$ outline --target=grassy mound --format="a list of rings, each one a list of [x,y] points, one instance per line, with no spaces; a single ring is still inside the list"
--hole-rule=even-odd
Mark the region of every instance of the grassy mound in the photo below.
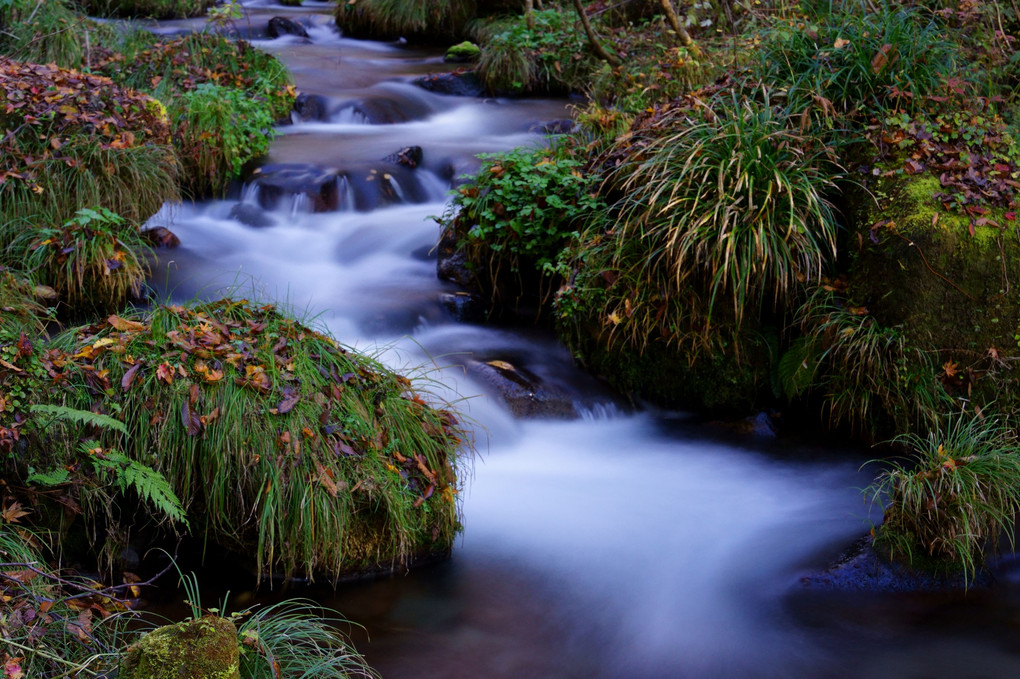
[[[209,8],[215,4],[215,0],[187,0],[183,2],[176,0],[78,0],[79,4],[84,11],[91,15],[106,17],[119,17],[163,19],[169,19],[202,16]]]
[[[473,17],[476,7],[472,0],[360,0],[353,3],[341,3],[337,5],[336,23],[344,34],[355,38],[394,39],[401,37],[418,40],[441,42],[461,35],[466,22]]]
[[[94,49],[115,39],[115,30],[111,27],[94,21],[75,11],[66,0],[49,0],[41,3],[34,0],[10,0],[0,4],[0,54],[21,61],[46,64],[53,63],[66,68],[80,68],[87,69],[94,63]]]
[[[229,547],[255,555],[259,571],[330,575],[394,568],[421,558],[447,554],[457,527],[455,467],[460,432],[453,414],[432,408],[405,379],[368,358],[344,350],[330,338],[305,327],[268,306],[258,307],[243,301],[223,301],[191,307],[160,307],[134,321],[112,315],[108,321],[76,331],[73,345],[23,359],[39,364],[53,386],[37,385],[36,401],[84,411],[99,409],[123,421],[126,430],[91,431],[105,450],[115,449],[166,478],[187,512],[192,530]],[[53,465],[51,440],[33,462],[29,455],[23,464]],[[32,421],[41,428],[44,418],[37,416]]]
[[[296,95],[289,74],[275,57],[255,49],[244,40],[232,41],[220,35],[199,33],[172,39],[158,39],[143,31],[130,36],[117,51],[107,50],[98,64],[99,69],[129,86],[151,91],[155,97],[168,103],[167,112],[172,128],[172,139],[182,165],[182,185],[186,194],[195,197],[223,194],[232,180],[240,178],[244,164],[265,154],[274,135],[273,124],[288,115]]]

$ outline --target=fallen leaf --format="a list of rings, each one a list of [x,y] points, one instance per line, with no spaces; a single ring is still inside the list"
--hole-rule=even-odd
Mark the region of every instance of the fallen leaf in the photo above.
[[[145,330],[145,325],[138,322],[125,319],[116,315],[111,315],[107,320],[110,325],[119,331],[124,332],[140,332]]]
[[[121,381],[122,390],[126,392],[130,389],[137,374],[142,366],[142,360],[133,365],[126,371]]]
[[[200,416],[193,410],[191,404],[187,401],[183,401],[181,408],[181,414],[182,424],[185,426],[188,436],[197,436],[202,430],[202,425]]]

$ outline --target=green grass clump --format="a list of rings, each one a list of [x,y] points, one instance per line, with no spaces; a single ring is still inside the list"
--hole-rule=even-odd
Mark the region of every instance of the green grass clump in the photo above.
[[[827,113],[826,108],[832,107],[840,113],[878,113],[893,109],[914,110],[925,102],[925,97],[936,93],[955,68],[956,48],[945,36],[935,14],[893,2],[880,2],[876,8],[862,1],[829,4],[812,19],[812,25],[806,26],[794,19],[777,22],[763,37],[751,70],[770,87],[786,88],[788,107],[796,113],[811,108]]]
[[[112,27],[94,21],[75,11],[66,0],[7,0],[0,3],[0,55],[5,55],[17,60],[43,64],[53,63],[66,68],[86,68],[95,63],[93,50],[101,44],[114,41],[115,33]]]
[[[546,289],[557,273],[557,260],[568,240],[576,236],[581,223],[590,212],[601,208],[592,177],[580,173],[581,163],[565,143],[542,148],[520,148],[501,153],[480,155],[484,162],[478,172],[461,187],[440,223],[456,237],[458,248],[464,252],[485,287],[491,289],[494,296],[509,285],[516,289],[542,287],[526,284],[524,280],[544,282]]]
[[[376,678],[377,674],[366,665],[364,658],[353,649],[340,627],[349,623],[333,611],[325,609],[310,601],[292,599],[244,614],[238,630],[241,651],[240,672],[245,679],[275,679],[279,677],[321,677],[325,679]]]
[[[131,17],[161,19],[169,19],[202,16],[208,8],[215,4],[215,0],[136,0],[78,0],[83,10],[91,15],[107,17]]]
[[[679,107],[665,112],[650,128],[636,130],[647,135],[647,142],[636,144],[629,134],[620,138],[619,147],[629,158],[615,173],[622,193],[621,215],[613,236],[619,244],[640,241],[648,255],[644,263],[650,281],[664,271],[674,289],[683,289],[689,282],[704,293],[710,319],[721,304],[731,305],[736,322],[765,303],[778,308],[798,291],[803,281],[817,280],[835,252],[836,222],[826,195],[838,170],[818,141],[799,132],[796,122],[769,104],[735,97],[710,109]]]
[[[90,312],[104,313],[122,307],[129,297],[138,297],[149,271],[148,260],[151,249],[142,236],[138,225],[104,208],[91,209],[83,208],[70,220],[58,227],[42,227],[28,231],[12,243],[12,250],[27,253],[26,263],[40,279],[55,290],[61,299],[77,313]]]
[[[870,490],[875,497],[888,497],[890,503],[874,540],[877,548],[914,567],[923,564],[943,571],[961,571],[969,581],[983,564],[986,548],[994,549],[1003,532],[1012,540],[1015,517],[1020,511],[1020,457],[1014,432],[1001,421],[991,417],[955,415],[925,436],[912,434],[897,438],[896,442],[907,446],[916,458],[913,463],[895,463],[878,477]]]
[[[53,291],[42,287],[37,287],[33,281],[16,271],[0,266],[0,336],[17,336],[22,330],[35,335],[41,334],[46,313],[46,308],[42,303],[43,296],[53,297]]]
[[[865,308],[850,306],[820,286],[802,305],[799,324],[805,335],[791,344],[778,363],[777,376],[782,390],[789,399],[813,391],[820,391],[822,408],[830,427],[846,425],[855,432],[869,437],[884,431],[925,431],[934,425],[952,401],[939,381],[931,357],[908,342],[902,328],[883,327]]]
[[[387,370],[371,359],[345,350],[329,338],[267,307],[239,301],[224,300],[192,307],[160,306],[135,321],[112,315],[108,321],[78,330],[72,347],[44,359],[59,386],[38,399],[86,411],[95,404],[124,421],[129,435],[104,430],[99,441],[162,473],[184,505],[194,531],[220,543],[255,555],[259,571],[330,575],[398,567],[418,558],[447,554],[458,526],[455,477],[460,431],[452,414],[431,407],[406,379]]]
[[[474,15],[475,3],[464,0],[360,0],[355,3],[338,3],[336,13],[336,22],[341,31],[352,37],[387,39],[401,37],[439,42],[459,36],[466,22]]]

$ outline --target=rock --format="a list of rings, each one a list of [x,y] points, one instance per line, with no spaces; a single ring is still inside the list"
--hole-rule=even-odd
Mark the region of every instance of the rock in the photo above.
[[[423,89],[440,94],[470,97],[478,97],[483,95],[485,90],[475,71],[458,71],[450,73],[431,74],[418,79],[412,82]]]
[[[127,650],[118,676],[122,679],[240,679],[239,664],[239,648],[236,628],[232,622],[217,616],[207,615],[199,619],[158,628],[146,634]]]
[[[442,293],[439,297],[440,306],[456,321],[463,323],[477,323],[484,322],[488,315],[488,306],[480,296],[462,291],[455,293]]]
[[[423,161],[423,149],[419,146],[409,146],[398,151],[383,158],[383,162],[399,165],[412,169],[416,168]]]
[[[306,29],[298,22],[289,18],[280,16],[276,16],[269,19],[267,32],[270,38],[277,38],[286,35],[292,35],[304,38],[308,38],[309,36]]]
[[[297,164],[270,164],[256,170],[251,181],[258,186],[258,204],[265,209],[274,209],[284,197],[301,196],[307,197],[312,212],[325,212],[337,210],[340,206],[340,194],[338,177],[335,172],[329,171],[313,165]]]
[[[175,234],[165,227],[155,227],[142,231],[142,236],[155,248],[162,248],[171,249],[180,246],[180,239]]]
[[[534,133],[553,135],[570,133],[574,127],[574,121],[568,118],[566,119],[561,119],[545,122],[536,122],[529,127],[528,131]]]
[[[490,387],[492,392],[504,401],[513,415],[520,418],[541,418],[574,419],[578,414],[571,396],[557,388],[544,384],[534,373],[503,360],[491,360],[486,362],[476,361],[469,361],[467,365],[468,372]]]
[[[329,120],[329,116],[327,102],[325,98],[319,95],[302,93],[297,96],[294,104],[293,109],[301,121],[325,121]]]
[[[477,279],[473,271],[469,268],[466,256],[463,251],[457,248],[456,237],[451,229],[444,229],[437,247],[437,275],[440,280],[447,281],[472,290],[478,287]]]
[[[385,97],[373,97],[353,101],[343,106],[334,114],[333,118],[342,118],[345,114],[363,119],[366,123],[376,125],[400,123],[423,119],[429,114],[429,110],[423,105],[410,99],[398,101]]]
[[[231,208],[229,217],[245,225],[257,228],[263,228],[275,226],[277,221],[258,206],[246,203],[238,203]]]
[[[476,45],[468,40],[452,46],[447,51],[444,57],[444,61],[448,63],[465,63],[477,61],[480,57],[481,53],[481,49]]]
[[[827,591],[897,592],[916,592],[961,591],[967,588],[986,586],[991,583],[991,576],[987,571],[979,572],[973,580],[966,584],[962,574],[938,575],[910,569],[903,565],[888,561],[874,550],[872,537],[868,535],[859,539],[844,551],[833,563],[823,570],[803,576],[800,583],[806,588]]]

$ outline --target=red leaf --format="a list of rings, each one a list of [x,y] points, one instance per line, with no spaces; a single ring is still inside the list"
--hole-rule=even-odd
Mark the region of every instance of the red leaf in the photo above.
[[[187,401],[183,401],[181,409],[181,416],[182,422],[186,429],[188,436],[197,436],[202,430],[202,425],[200,416],[191,408],[191,404]]]
[[[125,392],[129,390],[138,372],[142,365],[141,361],[137,362],[127,370],[122,378],[121,384],[122,388]]]

